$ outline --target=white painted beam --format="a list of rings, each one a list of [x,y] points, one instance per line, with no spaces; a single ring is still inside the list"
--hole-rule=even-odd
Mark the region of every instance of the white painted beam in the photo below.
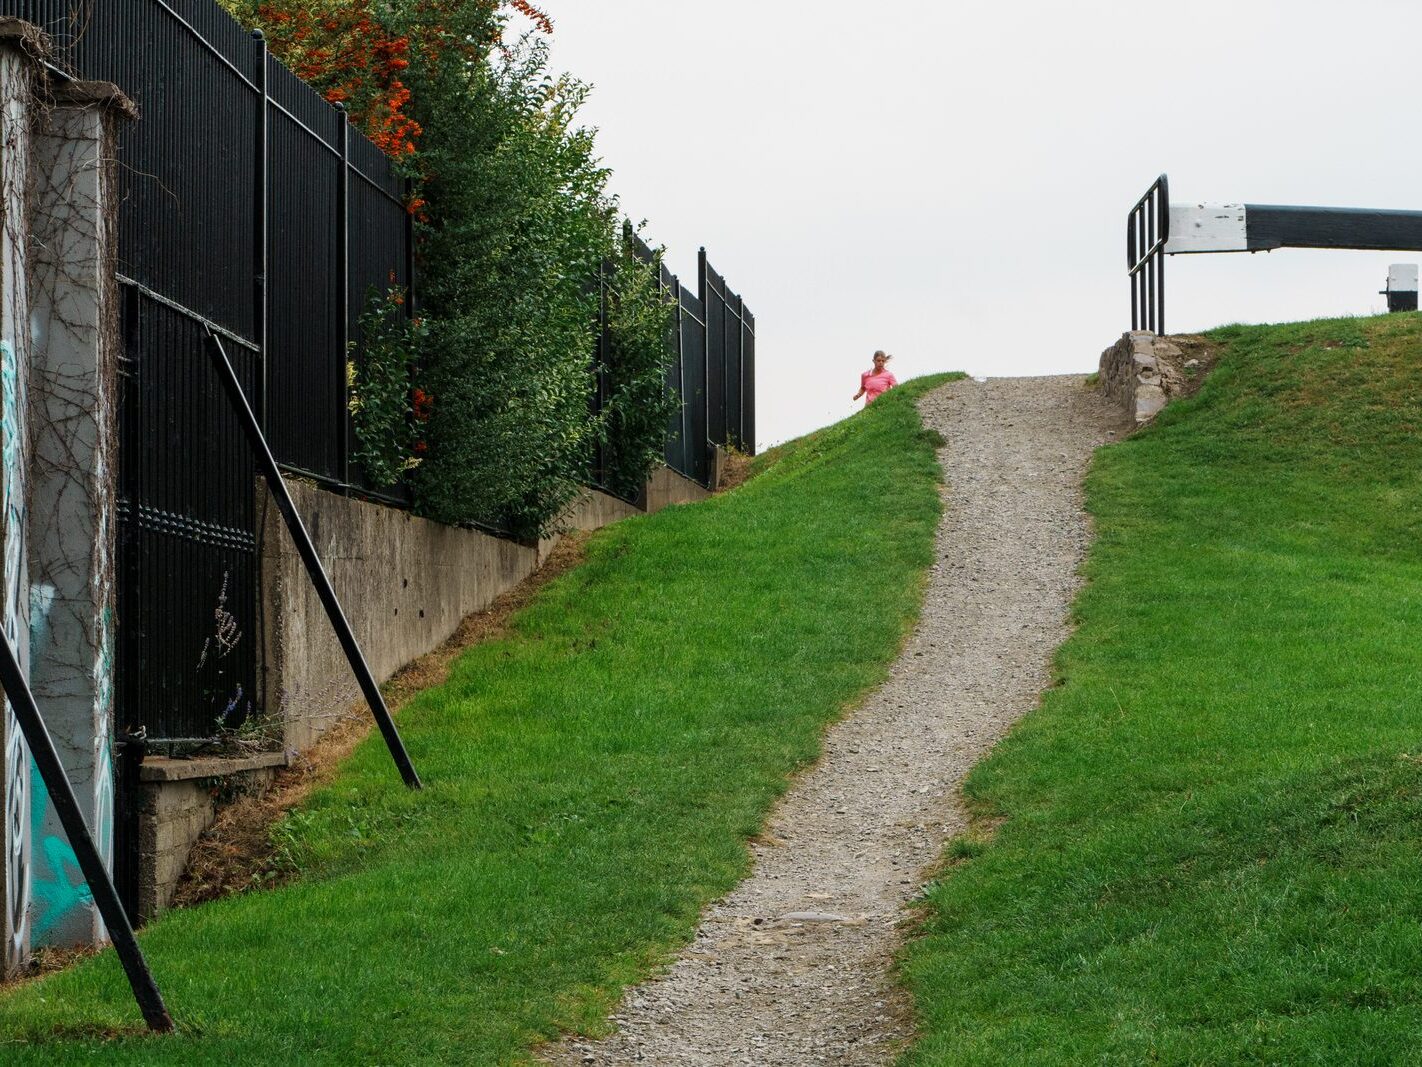
[[[1245,204],[1179,204],[1171,203],[1170,208],[1170,236],[1165,248],[1166,254],[1178,254],[1243,251],[1249,250]]]

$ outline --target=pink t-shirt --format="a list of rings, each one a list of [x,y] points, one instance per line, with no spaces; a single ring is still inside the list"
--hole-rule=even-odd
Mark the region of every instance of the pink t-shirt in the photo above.
[[[898,384],[893,374],[886,370],[881,373],[875,373],[871,370],[861,373],[861,387],[864,391],[866,405],[891,388]]]

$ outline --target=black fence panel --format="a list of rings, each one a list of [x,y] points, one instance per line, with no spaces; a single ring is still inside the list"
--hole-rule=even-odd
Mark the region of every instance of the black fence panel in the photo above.
[[[712,445],[729,446],[750,454],[754,453],[754,415],[748,414],[754,403],[754,320],[740,296],[730,289],[725,280],[709,263],[703,248],[699,260],[700,287],[707,321],[707,385],[708,403],[707,434]]]
[[[725,445],[728,439],[729,429],[724,405],[725,353],[725,282],[707,262],[705,249],[699,255],[700,294],[704,309],[706,326],[707,438],[712,445]]]
[[[119,227],[120,273],[206,318],[250,339],[256,319],[255,286],[257,246],[252,221],[258,176],[252,159],[262,102],[256,84],[265,50],[209,0],[169,5],[148,0],[128,0],[123,4],[99,3],[66,58],[83,77],[116,82],[139,106],[143,120],[125,125],[120,138],[122,197]]]
[[[707,331],[705,309],[700,297],[683,286],[679,286],[678,317],[678,338],[682,373],[681,436],[685,446],[687,465],[677,469],[698,482],[709,487],[711,478],[710,454],[708,450],[706,373],[707,369]]]
[[[56,42],[55,67],[74,76],[115,82],[139,107],[142,117],[120,134],[119,271],[124,296],[120,410],[116,714],[122,730],[145,731],[151,748],[174,750],[202,741],[261,709],[258,675],[260,633],[254,464],[211,366],[206,331],[220,331],[281,463],[338,488],[365,488],[348,461],[347,347],[369,285],[412,284],[412,248],[404,180],[380,150],[349,127],[344,115],[267,54],[266,46],[210,0],[0,0],[0,12],[40,24]],[[382,497],[400,503],[399,488]]]
[[[125,356],[121,372],[119,556],[116,701],[118,729],[172,744],[212,737],[222,726],[235,727],[257,708],[256,647],[259,643],[254,490],[250,458],[237,419],[204,352],[205,328],[190,317],[132,287],[126,287],[123,314]],[[245,389],[256,385],[257,352],[235,343],[230,347]]]
[[[724,378],[722,384],[722,403],[724,407],[726,423],[726,443],[743,449],[741,414],[742,349],[743,337],[742,299],[727,288],[722,308],[724,317]]]
[[[290,73],[273,63],[271,82],[274,104],[269,123],[269,265],[265,419],[269,443],[278,459],[300,469],[337,479],[342,473],[346,431],[344,334],[346,308],[340,267],[341,189],[345,169],[338,146],[345,117],[316,97],[320,109],[285,107],[302,93],[315,96]]]

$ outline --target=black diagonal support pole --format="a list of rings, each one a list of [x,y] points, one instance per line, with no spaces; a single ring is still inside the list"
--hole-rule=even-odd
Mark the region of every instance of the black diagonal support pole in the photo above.
[[[217,370],[247,435],[252,450],[350,665],[406,785],[413,789],[421,788],[421,783],[377,685],[287,488],[219,337],[209,330],[208,337]]]
[[[70,783],[8,638],[0,633],[0,681],[14,713],[116,951],[148,1027],[155,1032],[171,1032],[175,1027],[142,953],[108,871],[93,840]]]

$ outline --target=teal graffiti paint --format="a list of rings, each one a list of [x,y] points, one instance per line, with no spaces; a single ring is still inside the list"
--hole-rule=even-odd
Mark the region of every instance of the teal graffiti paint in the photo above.
[[[75,909],[87,909],[92,902],[92,897],[73,850],[66,838],[52,831],[61,824],[49,801],[49,793],[31,759],[31,832],[32,836],[31,877],[31,939],[42,944],[49,933],[63,924]],[[30,591],[30,641],[32,659],[46,655],[51,641],[50,617],[55,598],[55,587],[45,584],[34,584]]]
[[[34,836],[31,877],[31,937],[40,943],[76,909],[86,909],[92,905],[92,895],[80,869],[76,855],[66,839],[60,835],[43,833],[46,811],[50,809],[49,794],[37,769],[31,760],[31,817]]]

